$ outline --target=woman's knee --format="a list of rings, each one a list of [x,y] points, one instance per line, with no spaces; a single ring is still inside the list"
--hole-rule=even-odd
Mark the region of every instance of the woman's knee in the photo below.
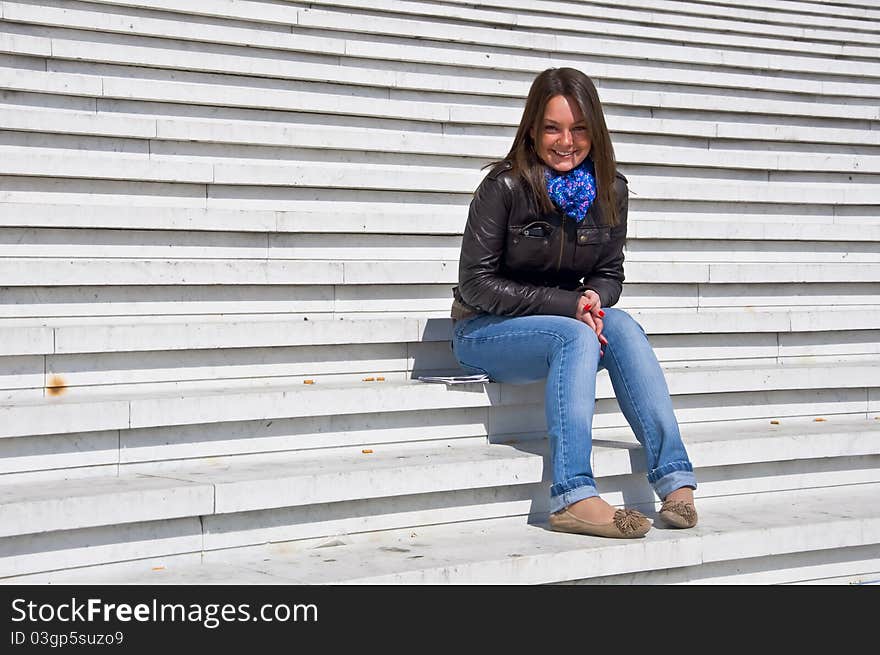
[[[603,334],[610,339],[614,336],[622,338],[633,337],[645,337],[646,333],[640,324],[631,316],[626,311],[612,307],[604,309],[605,315],[604,319]]]
[[[601,347],[598,338],[593,328],[580,320],[564,318],[564,323],[560,324],[556,333],[557,344],[554,350],[561,352],[577,353],[577,357],[599,360]]]
[[[545,317],[550,319],[545,325],[554,335],[560,342],[561,345],[573,344],[590,343],[597,340],[596,335],[592,328],[582,321],[574,318],[553,316],[555,317]]]

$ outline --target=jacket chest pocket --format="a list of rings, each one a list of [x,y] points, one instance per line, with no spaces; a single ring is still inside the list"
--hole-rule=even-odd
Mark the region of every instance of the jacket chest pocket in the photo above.
[[[560,235],[559,228],[546,220],[533,220],[520,225],[509,225],[506,241],[505,263],[510,269],[532,271],[544,271],[554,267],[559,248],[558,242]]]
[[[574,269],[585,274],[594,266],[602,251],[611,240],[610,228],[606,226],[598,227],[577,227],[575,238]]]

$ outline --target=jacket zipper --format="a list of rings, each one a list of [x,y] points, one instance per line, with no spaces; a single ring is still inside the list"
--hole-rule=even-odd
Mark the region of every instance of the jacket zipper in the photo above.
[[[564,244],[566,235],[565,230],[565,216],[563,213],[562,220],[560,226],[560,245],[559,256],[557,264],[557,273],[561,272],[561,265],[563,256]]]

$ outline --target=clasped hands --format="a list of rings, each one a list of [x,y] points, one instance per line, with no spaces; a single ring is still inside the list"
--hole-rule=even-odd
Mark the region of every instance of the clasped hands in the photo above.
[[[604,355],[604,351],[601,347],[605,346],[609,343],[602,333],[604,325],[603,319],[604,313],[601,308],[601,300],[598,294],[592,290],[586,290],[582,294],[578,301],[578,305],[576,318],[587,324],[596,334],[600,344],[600,356]]]

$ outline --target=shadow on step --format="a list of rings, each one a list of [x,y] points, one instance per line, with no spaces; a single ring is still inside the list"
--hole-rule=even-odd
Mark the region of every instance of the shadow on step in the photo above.
[[[655,516],[655,503],[657,499],[645,476],[646,471],[642,447],[631,442],[594,439],[593,443],[594,453],[593,471],[600,495],[611,504],[638,509],[649,516]],[[540,496],[534,495],[528,516],[528,523],[546,528],[549,509],[549,490],[552,478],[552,474],[549,456],[549,444],[547,438],[530,438],[532,439],[506,441],[496,445],[510,447],[519,451],[541,456],[543,460],[542,482],[540,486]],[[609,473],[615,472],[621,468],[621,454],[629,461],[625,468],[632,472],[615,475],[603,474],[601,468],[602,460],[597,467],[595,453],[598,448],[617,456],[615,461],[607,462],[616,466]],[[601,459],[611,460],[606,456]]]

